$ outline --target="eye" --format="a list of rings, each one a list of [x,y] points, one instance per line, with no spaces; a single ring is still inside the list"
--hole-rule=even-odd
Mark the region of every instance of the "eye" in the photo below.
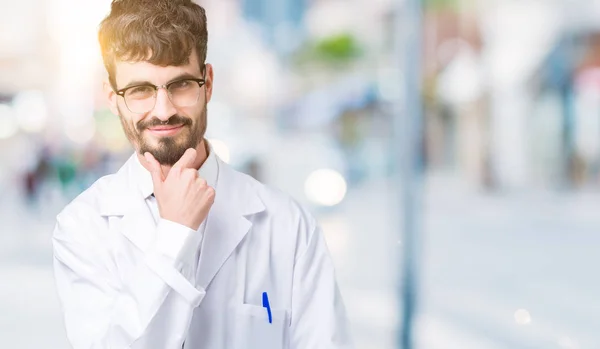
[[[150,86],[146,86],[144,85],[142,86],[138,86],[131,88],[126,91],[126,95],[127,97],[136,98],[145,98],[153,96],[154,92],[154,88]]]
[[[194,81],[190,80],[182,80],[174,82],[173,83],[169,85],[169,90],[174,91],[186,90],[192,87],[193,87],[193,85]]]

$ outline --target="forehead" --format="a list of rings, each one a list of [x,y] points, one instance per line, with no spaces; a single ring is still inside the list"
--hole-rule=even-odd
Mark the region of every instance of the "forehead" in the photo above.
[[[133,81],[147,81],[157,85],[164,84],[173,78],[183,74],[191,74],[195,76],[201,77],[201,71],[196,54],[192,53],[189,58],[188,63],[180,66],[161,66],[150,63],[146,61],[131,62],[116,60],[115,65],[115,79],[118,87],[124,86]]]

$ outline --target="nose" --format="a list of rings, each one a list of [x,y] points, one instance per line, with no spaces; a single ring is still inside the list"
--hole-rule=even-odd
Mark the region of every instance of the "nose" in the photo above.
[[[162,121],[166,121],[177,112],[175,107],[171,101],[165,88],[159,88],[156,93],[156,100],[155,105],[153,111],[154,116]]]

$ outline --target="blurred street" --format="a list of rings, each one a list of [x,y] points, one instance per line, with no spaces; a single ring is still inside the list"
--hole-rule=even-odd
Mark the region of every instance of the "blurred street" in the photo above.
[[[600,196],[595,193],[565,194],[534,192],[511,194],[479,194],[448,176],[431,176],[427,182],[425,234],[423,238],[422,293],[419,298],[420,311],[417,333],[419,347],[435,349],[470,348],[484,349],[549,348],[596,348],[600,340],[597,330],[599,324],[600,300],[597,296],[600,284],[593,271],[600,261],[596,248],[600,242],[596,227],[600,226]],[[396,265],[401,242],[393,228],[395,212],[390,182],[377,181],[364,184],[348,192],[346,201],[334,211],[320,213],[319,218],[337,266],[340,284],[353,325],[358,349],[394,349],[394,333],[398,309],[394,287]],[[20,204],[18,197],[13,195],[11,200],[2,200],[2,221],[0,275],[6,281],[0,289],[0,331],[4,347],[67,349],[53,283],[49,240],[53,226],[53,216],[62,205],[47,209],[40,220]]]
[[[236,169],[289,194],[317,216],[330,246],[358,349],[400,349],[402,304],[413,304],[400,292],[404,259],[410,257],[412,244],[404,241],[403,208],[415,209],[417,233],[414,345],[402,349],[600,349],[600,282],[595,269],[600,263],[600,20],[600,2],[583,0],[413,0],[197,0],[207,11],[209,39],[207,60],[214,68],[215,91],[207,107],[208,128],[205,135],[219,156]],[[16,2],[0,1],[0,278],[0,348],[31,349],[68,349],[53,280],[51,238],[56,213],[101,176],[115,172],[130,155],[132,149],[119,118],[107,107],[106,74],[98,43],[98,24],[110,9],[111,0],[26,0]],[[408,163],[424,171],[423,202],[402,208],[398,187]]]

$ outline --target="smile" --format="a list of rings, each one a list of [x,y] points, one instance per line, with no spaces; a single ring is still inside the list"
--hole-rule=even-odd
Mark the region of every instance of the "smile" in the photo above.
[[[148,128],[148,131],[154,135],[159,136],[171,136],[177,134],[183,127],[183,125],[168,125],[164,126],[157,126]]]

